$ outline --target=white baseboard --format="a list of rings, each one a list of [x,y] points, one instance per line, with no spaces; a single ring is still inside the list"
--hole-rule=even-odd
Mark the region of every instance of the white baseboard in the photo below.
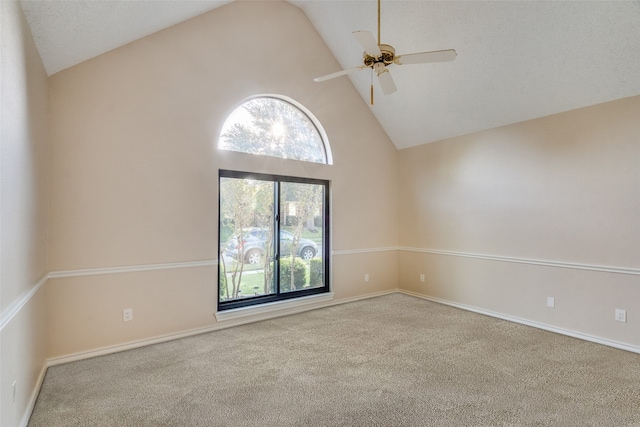
[[[26,427],[34,407],[40,389],[42,385],[47,368],[58,365],[111,354],[184,338],[228,328],[303,312],[372,297],[388,294],[397,291],[393,289],[385,292],[370,294],[352,298],[347,298],[336,301],[329,299],[312,304],[303,304],[297,307],[289,305],[284,306],[279,310],[275,310],[259,313],[253,316],[240,317],[224,321],[215,325],[192,329],[163,335],[90,350],[47,359],[26,412],[19,427]]]
[[[423,299],[469,311],[512,322],[525,325],[587,341],[640,354],[640,347],[598,337],[557,327],[529,320],[503,314],[475,307],[457,303],[450,301],[425,295],[410,291],[399,289],[398,292]]]
[[[264,313],[258,317],[244,318],[227,321],[223,324],[189,330],[130,342],[67,355],[48,359],[40,374],[36,387],[33,392],[26,412],[19,427],[26,427],[34,407],[48,367],[104,355],[106,355],[187,337],[255,322],[295,314],[289,309],[280,312],[276,311]],[[299,312],[308,311],[326,307],[348,303],[395,293],[399,293],[493,317],[580,339],[640,354],[640,347],[588,335],[536,322],[457,303],[401,289],[396,288],[384,291],[336,300],[323,301],[317,304],[301,306]]]
[[[47,364],[45,363],[42,368],[39,375],[34,388],[29,399],[25,412],[22,419],[19,424],[19,427],[27,427],[41,388],[46,374],[47,368]]]
[[[533,321],[486,310],[405,290],[395,288],[384,291],[336,300],[323,301],[312,305],[303,305],[296,309],[288,308],[281,311],[272,311],[253,317],[247,317],[230,320],[215,325],[158,336],[71,354],[48,359],[45,368],[71,362],[133,349],[174,340],[242,325],[299,313],[306,311],[362,300],[394,293],[400,293],[493,317],[584,340],[640,354],[640,347],[589,335]]]
[[[303,312],[380,296],[397,292],[397,288],[389,290],[336,300],[325,300],[312,305],[303,305],[296,307],[285,306],[283,310],[277,310],[261,313],[255,316],[248,316],[225,321],[215,325],[178,332],[129,342],[61,356],[48,359],[46,365],[48,367],[105,355],[170,341],[195,335],[211,332],[245,324],[286,316]]]

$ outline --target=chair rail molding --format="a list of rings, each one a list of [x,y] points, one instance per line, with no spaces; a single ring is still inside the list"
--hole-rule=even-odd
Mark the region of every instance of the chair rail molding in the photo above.
[[[218,265],[218,260],[205,260],[201,261],[194,261],[167,263],[152,264],[125,266],[82,269],[69,270],[53,271],[48,274],[48,278],[60,278],[109,274],[136,272],[183,268],[206,267],[214,267]]]
[[[532,259],[515,257],[499,256],[494,255],[451,251],[408,247],[398,247],[399,251],[424,253],[438,255],[487,260],[514,263],[535,265],[542,266],[583,270],[630,275],[640,275],[640,268],[612,266],[598,265],[557,261]]]
[[[0,315],[0,331],[2,331],[6,325],[8,325],[11,321],[39,290],[46,282],[48,279],[48,274],[45,274],[36,284],[27,291],[22,294],[19,298],[6,308]]]
[[[386,247],[368,248],[357,249],[337,250],[332,251],[332,255],[347,255],[354,254],[373,253],[378,252],[397,251],[399,247],[395,246],[390,247]]]

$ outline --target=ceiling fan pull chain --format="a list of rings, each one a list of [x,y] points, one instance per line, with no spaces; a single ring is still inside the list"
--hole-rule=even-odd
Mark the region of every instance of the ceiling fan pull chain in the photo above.
[[[370,75],[370,103],[373,107],[374,103],[374,98],[373,79],[373,70],[372,68]]]
[[[387,67],[392,65],[415,64],[441,62],[446,62],[454,60],[457,54],[454,49],[414,53],[402,55],[396,55],[395,50],[392,46],[385,44],[381,44],[381,0],[377,0],[377,11],[378,25],[377,44],[375,35],[369,31],[360,30],[352,32],[354,37],[364,50],[361,65],[333,73],[314,79],[314,81],[318,82],[327,80],[347,74],[355,70],[371,69],[370,96],[370,105],[374,105],[373,71],[375,72],[383,94],[388,95],[395,93],[397,89],[389,69]]]

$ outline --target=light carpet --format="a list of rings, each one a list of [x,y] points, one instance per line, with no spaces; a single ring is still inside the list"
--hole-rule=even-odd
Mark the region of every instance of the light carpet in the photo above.
[[[535,426],[640,426],[640,355],[473,313],[401,294],[392,294],[195,336],[143,348],[52,367],[47,373],[30,421],[29,427],[86,426]]]

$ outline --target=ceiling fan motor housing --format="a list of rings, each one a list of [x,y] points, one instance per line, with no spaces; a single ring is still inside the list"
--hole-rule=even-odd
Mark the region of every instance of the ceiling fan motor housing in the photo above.
[[[381,52],[380,56],[376,57],[370,55],[366,52],[363,53],[364,65],[367,67],[373,67],[377,63],[384,63],[385,66],[394,63],[395,55],[395,50],[392,46],[384,44],[380,44],[379,48]]]

